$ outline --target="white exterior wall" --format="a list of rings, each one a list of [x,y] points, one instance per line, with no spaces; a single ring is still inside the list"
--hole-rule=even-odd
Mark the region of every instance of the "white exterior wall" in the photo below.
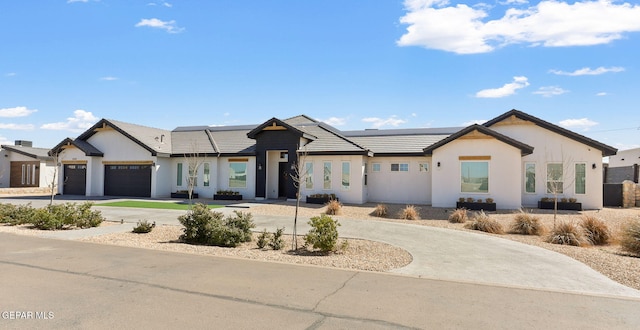
[[[640,164],[640,148],[636,148],[634,149],[630,149],[626,150],[618,151],[616,155],[609,156],[609,167],[622,167],[631,166],[635,164]]]
[[[171,158],[157,158],[155,166],[152,173],[156,174],[155,175],[155,196],[159,198],[164,198],[169,197],[172,190],[172,183],[171,179],[172,175],[172,168],[173,162]]]
[[[10,187],[10,163],[14,161],[39,161],[39,187],[48,187],[54,175],[55,169],[53,161],[48,162],[32,158],[18,153],[3,149],[0,153],[0,187]]]
[[[169,172],[158,173],[160,180],[162,180],[163,191],[166,196],[170,196],[170,192],[175,192],[181,190],[188,190],[188,178],[189,160],[183,157],[179,157],[177,158],[172,158],[165,167]],[[216,191],[219,190],[218,185],[218,167],[219,157],[206,157],[204,158],[199,158],[200,165],[197,172],[197,185],[194,189],[194,192],[199,194],[199,198],[207,198],[212,199]],[[204,163],[208,163],[210,167],[209,170],[210,177],[209,186],[204,186]],[[178,186],[177,170],[178,166],[177,163],[182,163],[182,185]]]
[[[10,183],[10,163],[8,157],[9,152],[8,151],[4,149],[0,149],[0,188],[5,188],[9,187]]]
[[[460,197],[479,199],[493,198],[498,209],[517,209],[521,207],[521,150],[494,139],[458,139],[434,150],[432,158],[433,169],[432,202],[433,207],[454,207]],[[489,165],[489,193],[477,193],[461,192],[461,163],[460,156],[490,156]]]
[[[368,180],[366,201],[371,202],[401,203],[414,204],[432,204],[432,194],[431,190],[432,182],[432,173],[433,169],[432,164],[431,157],[423,156],[425,157],[377,157],[369,158],[367,162]],[[403,163],[408,164],[408,172],[396,171],[391,172],[391,164],[400,164]],[[428,170],[420,173],[420,164],[428,164]],[[374,163],[380,164],[380,172],[374,172],[373,168]]]
[[[334,194],[339,198],[342,203],[359,204],[366,202],[363,195],[364,185],[364,169],[363,164],[365,161],[365,157],[357,155],[346,155],[342,156],[307,156],[304,161],[313,163],[313,176],[312,174],[313,185],[313,189],[307,189],[305,182],[302,183],[301,192],[301,198],[314,194]],[[348,190],[342,187],[342,162],[350,162],[350,177]],[[324,162],[331,162],[332,166],[331,181],[331,189],[324,189]]]
[[[229,190],[238,191],[243,197],[243,199],[255,199],[256,179],[256,175],[255,171],[256,167],[256,161],[254,156],[249,157],[240,156],[236,157],[218,157],[217,168],[212,167],[212,177],[217,175],[217,188],[214,190]],[[229,186],[229,158],[248,158],[247,167],[246,187],[240,188],[235,187],[231,188]]]
[[[524,193],[524,183],[522,185],[522,204],[526,206],[537,207],[537,202],[543,197],[552,197],[554,195],[546,192],[546,168],[548,163],[563,163],[563,193],[557,197],[562,198],[576,198],[582,205],[583,209],[601,209],[603,205],[603,159],[601,151],[583,144],[574,140],[552,132],[535,125],[527,124],[515,125],[501,125],[491,126],[494,130],[534,147],[534,152],[530,155],[523,157],[521,162],[522,174],[520,181],[524,182],[524,163],[531,162],[536,163],[536,190],[535,194]],[[575,167],[576,163],[586,163],[586,181],[585,194],[575,194]],[[592,164],[596,165],[595,170]]]

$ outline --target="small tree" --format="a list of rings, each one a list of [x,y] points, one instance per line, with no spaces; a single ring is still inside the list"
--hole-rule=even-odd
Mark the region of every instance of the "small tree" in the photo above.
[[[558,195],[563,194],[565,190],[573,186],[575,179],[575,172],[572,179],[568,180],[565,179],[570,178],[567,174],[572,173],[570,165],[572,163],[571,158],[565,158],[562,145],[560,150],[561,162],[549,162],[547,165],[546,188],[546,192],[553,195],[554,207],[554,222],[553,227],[555,230],[558,210]],[[546,157],[553,159],[553,157]]]
[[[301,186],[306,183],[309,177],[309,170],[306,166],[307,151],[305,146],[305,150],[299,154],[297,159],[294,165],[293,173],[290,174],[294,185],[296,189],[296,203],[294,217],[293,231],[292,250],[298,250],[297,239],[297,221],[298,217],[300,200],[301,196]]]
[[[56,196],[58,185],[58,167],[63,165],[59,164],[59,151],[53,152],[50,151],[49,153],[53,160],[54,165],[52,173],[51,181],[48,185],[48,187],[50,191],[50,199],[49,206],[53,205],[54,199],[55,194]]]
[[[199,153],[199,147],[197,141],[192,141],[191,146],[191,152],[185,155],[185,162],[187,165],[188,170],[186,174],[187,189],[188,195],[189,205],[189,209],[193,204],[193,194],[194,190],[197,185],[198,171],[199,169],[206,160],[206,153]]]

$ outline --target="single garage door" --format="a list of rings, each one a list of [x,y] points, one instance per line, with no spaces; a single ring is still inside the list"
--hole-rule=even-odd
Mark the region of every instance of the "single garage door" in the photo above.
[[[104,195],[109,196],[121,196],[144,197],[151,197],[151,165],[135,165],[119,164],[117,165],[105,165]]]
[[[87,166],[84,164],[65,164],[63,168],[63,175],[64,179],[63,192],[64,195],[86,195],[86,172]]]

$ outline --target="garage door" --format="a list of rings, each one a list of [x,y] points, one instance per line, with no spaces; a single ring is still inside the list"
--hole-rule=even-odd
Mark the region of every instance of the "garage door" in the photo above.
[[[144,197],[151,197],[151,165],[134,165],[120,164],[118,165],[105,165],[104,195],[109,196],[121,196]]]
[[[65,164],[63,170],[64,183],[63,188],[63,195],[86,195],[86,170],[87,166],[84,164]]]

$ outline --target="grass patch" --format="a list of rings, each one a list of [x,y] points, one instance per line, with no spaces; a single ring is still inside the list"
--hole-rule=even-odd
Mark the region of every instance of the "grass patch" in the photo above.
[[[126,201],[108,202],[104,203],[96,204],[96,206],[128,207],[135,208],[166,209],[181,210],[188,210],[190,205],[180,202],[165,202],[143,201],[136,201],[128,200]],[[222,205],[210,204],[206,206],[211,209],[225,207]]]

